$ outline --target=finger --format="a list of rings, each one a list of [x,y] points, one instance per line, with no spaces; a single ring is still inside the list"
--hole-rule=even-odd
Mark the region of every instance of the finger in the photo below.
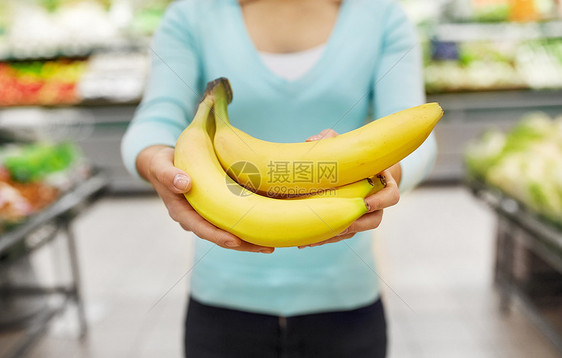
[[[264,253],[273,253],[274,248],[255,245],[245,241],[226,231],[220,229],[203,219],[203,220],[192,226],[192,231],[198,236],[208,240],[224,248],[237,250],[238,251],[246,251]]]
[[[251,244],[242,240],[236,236],[226,231],[220,229],[210,223],[199,214],[195,210],[183,196],[166,191],[159,188],[157,190],[164,200],[170,217],[175,221],[179,223],[184,230],[191,231],[199,237],[215,243],[221,247],[244,251],[271,253],[275,250],[273,248]]]
[[[235,240],[240,241],[240,245],[234,248],[235,250],[242,251],[260,252],[267,253],[272,253],[275,249],[271,247],[260,246],[252,244],[248,242],[241,240],[234,235],[230,234],[232,236],[234,236]],[[180,222],[179,221],[179,225],[186,231],[192,231],[190,226],[184,223]],[[201,224],[206,225],[205,223],[211,225],[211,230],[215,231],[215,230],[224,231],[205,221]],[[212,240],[208,240],[218,244],[219,246],[224,247],[233,248],[228,246],[226,242],[220,244]],[[196,211],[195,214],[200,216]],[[216,238],[216,234],[215,235]]]
[[[199,214],[195,210],[190,207],[190,210],[183,210],[173,218],[176,221],[185,229],[186,228],[191,231],[200,238],[205,239],[214,243],[221,247],[241,251],[246,251],[266,253],[272,253],[274,248],[251,244],[226,231],[216,227],[206,220]]]
[[[398,203],[400,198],[400,193],[396,182],[390,173],[390,172],[385,170],[381,173],[384,177],[386,181],[386,186],[382,189],[375,193],[365,198],[365,202],[368,208],[368,212],[372,212],[386,208],[394,205]]]
[[[326,240],[317,243],[306,245],[298,246],[299,250],[307,247],[315,247],[330,243],[335,243],[352,237],[356,234],[354,233],[350,233],[348,234],[336,236]]]
[[[337,132],[332,129],[324,129],[318,134],[314,135],[310,137],[306,140],[307,142],[319,140],[327,138],[335,137],[339,134]]]
[[[382,220],[383,214],[383,210],[378,210],[373,212],[365,214],[355,221],[348,227],[347,231],[344,235],[348,233],[356,233],[364,231],[371,230],[377,228],[380,224]]]
[[[329,129],[325,129],[320,132],[321,139],[329,138],[334,137],[336,137],[338,134],[335,130],[331,129],[327,128]]]
[[[179,168],[174,167],[173,162],[173,148],[166,148],[155,154],[150,166],[151,175],[160,183],[166,187],[166,188],[174,193],[184,193],[189,191],[191,187],[191,180],[190,176]]]

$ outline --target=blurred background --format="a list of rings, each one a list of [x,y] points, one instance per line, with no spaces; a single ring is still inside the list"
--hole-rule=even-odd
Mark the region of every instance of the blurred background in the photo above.
[[[120,140],[142,96],[149,65],[148,44],[170,0],[1,0],[0,5],[0,357],[181,357],[181,342],[193,238],[170,220],[164,207],[148,185],[126,174],[119,153]],[[424,51],[425,81],[428,100],[440,102],[446,113],[436,129],[439,151],[435,168],[422,186],[402,196],[401,203],[385,212],[385,221],[374,234],[378,267],[373,279],[380,279],[389,321],[391,358],[488,357],[562,358],[562,0],[402,0],[405,9],[417,26]]]

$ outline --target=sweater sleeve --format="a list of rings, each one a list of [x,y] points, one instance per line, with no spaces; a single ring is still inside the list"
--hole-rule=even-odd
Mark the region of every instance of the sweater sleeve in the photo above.
[[[152,145],[160,145],[175,146],[176,140],[192,118],[197,100],[200,96],[198,82],[200,71],[196,48],[195,37],[191,30],[189,20],[184,8],[185,2],[181,1],[173,3],[169,6],[159,28],[155,34],[149,49],[151,57],[151,65],[146,88],[141,102],[121,142],[121,155],[126,168],[132,174],[139,178],[135,163],[138,154],[144,149]]]
[[[375,118],[380,118],[398,111],[425,103],[425,94],[423,81],[421,52],[415,29],[397,3],[393,2],[389,9],[384,28],[384,36],[381,49],[381,53],[375,73],[374,84],[374,112]],[[434,134],[432,132],[424,143],[415,151],[401,161],[402,176],[399,188],[401,192],[410,190],[422,181],[432,168],[435,160],[437,148]]]

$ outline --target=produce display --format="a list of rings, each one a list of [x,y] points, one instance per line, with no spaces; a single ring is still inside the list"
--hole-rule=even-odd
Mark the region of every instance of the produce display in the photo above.
[[[132,43],[145,43],[157,27],[167,6],[172,0],[27,0],[1,0],[0,5],[0,59],[15,60],[63,57],[85,57],[99,49],[128,47]]]
[[[476,20],[483,22],[512,21],[524,22],[531,21],[535,21],[552,18],[556,13],[556,1],[550,0],[473,0],[474,6],[474,13]]]
[[[93,55],[87,59],[63,59],[39,61],[0,62],[0,106],[14,106],[37,105],[49,106],[56,105],[69,105],[101,100],[113,102],[125,102],[138,101],[141,97],[144,89],[148,68],[148,58],[145,53],[133,52],[102,53]]]
[[[41,210],[53,202],[64,192],[89,175],[89,169],[82,160],[79,150],[71,143],[36,143],[24,145],[11,145],[0,148],[0,233],[22,222],[28,217]]]
[[[0,106],[99,104],[107,102],[128,103],[140,101],[146,82],[150,57],[149,42],[171,0],[2,0],[0,4]],[[552,0],[450,0],[439,2],[427,0],[401,0],[413,20],[419,25],[421,37],[426,43],[425,79],[427,93],[524,89],[562,89],[562,20],[562,3]],[[476,39],[471,39],[473,32],[478,34]]]
[[[6,170],[0,169],[0,234],[7,228],[20,222],[26,217],[34,213],[39,211],[55,200],[59,196],[59,191],[54,187],[40,182],[22,183],[13,180]]]
[[[236,130],[254,145],[256,153],[277,154],[271,160],[279,158],[290,165],[306,164],[299,173],[307,177],[306,169],[310,162],[328,165],[322,177],[311,178],[313,185],[301,175],[284,180],[278,181],[277,173],[273,173],[274,185],[287,188],[277,193],[290,193],[290,187],[296,194],[315,193],[336,187],[331,191],[334,195],[310,195],[290,200],[286,196],[270,197],[256,193],[267,194],[267,189],[259,184],[268,174],[259,172],[261,158],[256,154],[246,157],[235,136],[227,136],[225,132],[235,129],[228,122],[227,106],[232,100],[232,91],[227,80],[222,78],[208,84],[206,93],[193,120],[180,136],[175,147],[174,165],[190,174],[193,179],[192,189],[184,195],[194,209],[206,219],[218,227],[234,234],[246,241],[263,246],[280,247],[307,245],[327,239],[340,233],[359,217],[368,211],[363,197],[382,185],[374,174],[398,162],[414,150],[424,141],[443,114],[441,107],[434,103],[412,108],[373,122],[351,132],[317,142],[294,143],[269,143],[258,140]],[[237,162],[224,161],[224,148],[232,148],[236,157],[228,158]],[[225,166],[221,165],[217,153],[222,153]],[[239,182],[234,180],[243,173],[247,175]],[[294,186],[295,181],[300,183],[303,191]],[[340,190],[347,194],[337,195]],[[372,145],[365,144],[367,139]]]
[[[50,174],[61,171],[70,167],[76,156],[76,149],[71,143],[63,143],[55,145],[39,143],[36,143],[22,147],[7,153],[3,159],[2,165],[8,172],[13,180],[22,183],[35,182],[43,180]]]
[[[429,0],[406,1],[412,4],[413,9],[410,14],[417,24],[424,47],[426,92],[435,93],[527,89],[562,89],[562,2],[553,0],[448,0],[437,3]]]
[[[490,22],[505,21],[509,20],[511,11],[510,7],[511,3],[518,5],[516,9],[514,5],[514,18],[517,19],[521,17],[517,15],[520,13],[521,4],[520,6],[521,1],[512,1],[500,0],[498,1],[474,1],[474,17],[476,21],[485,22]],[[527,3],[531,3],[530,1],[526,1]]]
[[[119,36],[119,24],[112,19],[106,7],[101,1],[7,1],[4,8],[8,18],[5,38],[0,47],[0,57],[8,59],[26,59],[49,58],[61,56],[67,57],[86,56],[94,49],[114,42]]]
[[[548,20],[559,17],[562,13],[562,4],[556,0],[446,0],[442,2],[444,9],[444,13],[447,19],[458,22],[478,22],[482,23],[513,22],[531,22]]]
[[[545,39],[547,40],[511,41],[481,41],[461,43],[433,43],[432,60],[426,62],[425,73],[426,92],[431,93],[462,91],[489,90],[562,88],[562,39]]]
[[[526,84],[531,88],[562,88],[562,39],[547,39],[538,41],[530,41],[523,44],[519,47],[515,62],[516,69]]]
[[[541,112],[524,117],[512,130],[506,133],[496,130],[491,130],[487,132],[477,141],[471,144],[467,149],[465,157],[468,171],[471,178],[482,181],[500,190],[548,220],[562,226],[562,116],[554,120]]]
[[[87,68],[85,60],[55,60],[43,62],[37,61],[9,63],[0,63],[0,106],[72,104],[79,102],[79,98],[77,90],[77,83]]]
[[[143,93],[147,76],[149,65],[149,58],[145,52],[133,51],[121,51],[117,52],[108,52],[96,54],[92,56],[88,59],[87,68],[77,85],[80,102],[97,101],[126,102],[139,101]]]
[[[140,0],[135,2],[119,0],[2,0],[0,4],[0,107],[11,106],[48,105],[70,105],[92,101],[127,102],[139,101],[145,85],[149,59],[147,45],[151,35],[158,25],[169,0]]]

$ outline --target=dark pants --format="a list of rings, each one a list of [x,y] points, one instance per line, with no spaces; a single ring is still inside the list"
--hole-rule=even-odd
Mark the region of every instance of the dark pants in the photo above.
[[[386,354],[387,337],[386,332],[386,324],[383,306],[380,300],[368,306],[350,311],[333,312],[287,317],[257,314],[205,305],[190,298],[185,329],[185,358],[349,358],[384,358]]]

